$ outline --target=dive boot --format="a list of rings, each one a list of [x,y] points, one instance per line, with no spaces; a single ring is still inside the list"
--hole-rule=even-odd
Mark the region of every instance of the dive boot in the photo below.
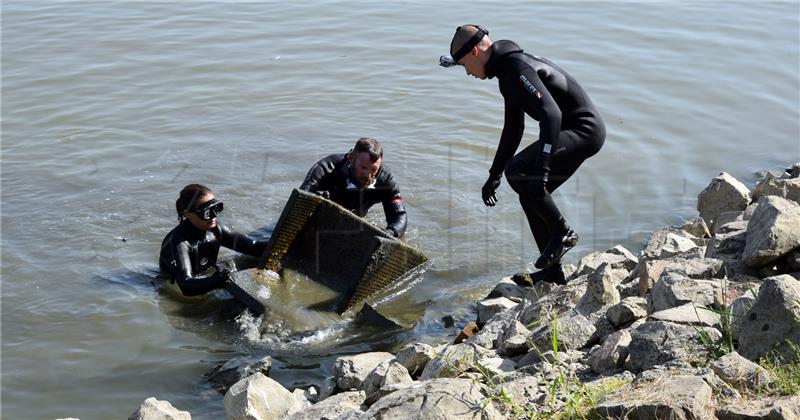
[[[566,252],[573,248],[577,243],[579,238],[576,232],[570,228],[567,229],[563,236],[551,239],[547,246],[535,263],[535,268],[544,269],[550,267],[559,262]]]
[[[559,285],[566,285],[566,280],[563,271],[560,265],[554,265],[542,270],[528,273],[528,272],[515,273],[510,279],[518,285],[524,287],[532,287],[537,282],[544,282],[553,283]]]

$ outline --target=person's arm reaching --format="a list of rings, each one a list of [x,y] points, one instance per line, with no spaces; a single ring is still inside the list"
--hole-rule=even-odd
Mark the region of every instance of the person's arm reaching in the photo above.
[[[260,241],[249,237],[243,234],[234,231],[222,224],[218,222],[219,238],[221,246],[255,257],[261,257],[264,255],[268,242],[269,241]]]
[[[205,276],[193,277],[191,260],[189,254],[188,246],[185,242],[181,242],[176,248],[173,262],[174,264],[172,276],[177,283],[181,291],[184,296],[198,296],[223,286],[226,278],[218,271],[209,276]]]

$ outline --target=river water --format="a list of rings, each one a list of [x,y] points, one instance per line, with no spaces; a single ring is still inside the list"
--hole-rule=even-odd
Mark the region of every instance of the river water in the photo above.
[[[317,383],[330,374],[335,356],[372,350],[392,350],[410,341],[445,342],[457,333],[440,319],[451,314],[461,326],[474,316],[474,303],[504,275],[531,267],[535,248],[514,193],[505,184],[499,189],[499,206],[488,209],[479,198],[502,125],[502,101],[495,82],[468,79],[461,68],[446,70],[436,66],[458,24],[478,22],[489,29],[493,39],[513,39],[529,51],[553,60],[580,81],[602,112],[609,132],[605,147],[557,192],[557,201],[583,239],[567,260],[620,243],[637,252],[653,228],[695,217],[696,195],[723,169],[752,187],[759,170],[780,168],[800,159],[800,6],[798,2],[439,2],[321,2],[296,3],[86,1],[76,2],[3,1],[2,12],[2,418],[15,419],[79,418],[84,419],[126,418],[148,396],[166,399],[201,420],[223,417],[222,396],[211,389],[203,375],[215,362],[246,354],[273,356],[273,377],[289,388]],[[223,292],[201,299],[182,299],[158,277],[157,260],[161,238],[176,224],[173,202],[182,186],[196,181],[208,185],[227,203],[222,219],[236,229],[267,238],[291,192],[318,158],[348,149],[362,135],[383,141],[387,163],[400,181],[409,211],[408,243],[431,256],[433,264],[409,285],[383,300],[386,312],[415,325],[401,331],[375,331],[336,321],[317,331],[296,334],[279,322],[263,326],[239,313]],[[530,118],[524,144],[535,140],[538,127]],[[383,217],[378,205],[368,217],[379,223]]]

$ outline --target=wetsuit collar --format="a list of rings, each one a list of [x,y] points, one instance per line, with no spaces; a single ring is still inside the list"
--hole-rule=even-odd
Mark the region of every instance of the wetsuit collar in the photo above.
[[[486,64],[485,68],[486,76],[490,79],[496,76],[499,72],[501,68],[501,63],[507,55],[514,53],[520,53],[524,51],[515,43],[509,40],[497,40],[492,45],[492,52],[490,57]]]
[[[185,232],[186,236],[193,239],[200,240],[206,237],[207,232],[194,226],[189,219],[185,219],[180,222],[181,229]]]

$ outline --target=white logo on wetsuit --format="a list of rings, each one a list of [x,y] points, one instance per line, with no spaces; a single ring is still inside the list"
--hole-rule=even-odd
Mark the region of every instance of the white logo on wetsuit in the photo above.
[[[535,87],[525,76],[526,75],[520,75],[519,78],[520,80],[528,91],[535,96],[540,99],[542,98],[542,94]]]

